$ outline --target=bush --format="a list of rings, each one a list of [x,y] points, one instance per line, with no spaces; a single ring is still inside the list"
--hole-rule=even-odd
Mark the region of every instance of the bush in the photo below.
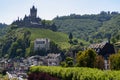
[[[94,63],[95,67],[95,68],[102,69],[103,70],[105,66],[104,63],[104,58],[101,56],[97,55],[95,61],[95,65]]]
[[[120,70],[120,53],[116,54],[109,55],[111,56],[109,58],[110,62],[110,68],[114,70]]]
[[[89,67],[93,68],[94,66],[95,61],[96,57],[96,54],[94,50],[90,49],[82,52],[78,52],[77,57],[76,55],[77,66],[82,67]]]

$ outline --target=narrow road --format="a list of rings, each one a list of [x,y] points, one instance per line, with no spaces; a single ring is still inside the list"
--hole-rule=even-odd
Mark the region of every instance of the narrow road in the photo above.
[[[7,72],[6,72],[10,80],[16,78],[19,80],[25,80],[20,77],[15,77],[11,75],[13,74],[11,74]]]

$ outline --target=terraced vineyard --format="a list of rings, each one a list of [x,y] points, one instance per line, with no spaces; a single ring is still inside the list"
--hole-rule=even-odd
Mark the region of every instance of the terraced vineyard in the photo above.
[[[30,73],[46,73],[54,77],[55,77],[59,78],[54,80],[60,80],[58,79],[63,80],[120,80],[120,71],[112,71],[108,70],[106,71],[102,70],[104,71],[97,69],[88,68],[78,67],[71,67],[67,68],[59,67],[52,66],[54,67],[48,66],[34,66],[30,68]],[[39,76],[38,74],[37,76]]]

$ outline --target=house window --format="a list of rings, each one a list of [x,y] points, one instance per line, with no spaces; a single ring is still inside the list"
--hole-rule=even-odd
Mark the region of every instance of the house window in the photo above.
[[[45,44],[45,41],[36,41],[36,44]]]

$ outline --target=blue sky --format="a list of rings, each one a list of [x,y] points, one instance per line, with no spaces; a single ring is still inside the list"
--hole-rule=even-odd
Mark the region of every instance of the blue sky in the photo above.
[[[57,15],[59,16],[68,15],[72,13],[81,14],[81,15],[84,14],[96,14],[101,12],[102,11],[116,11],[120,12],[120,4],[119,6],[120,0],[0,0],[0,22],[9,24],[18,18],[18,17],[23,18],[25,14],[28,15],[29,15],[29,10],[34,4],[35,6],[38,10],[38,16],[43,19],[50,20],[57,16]]]

